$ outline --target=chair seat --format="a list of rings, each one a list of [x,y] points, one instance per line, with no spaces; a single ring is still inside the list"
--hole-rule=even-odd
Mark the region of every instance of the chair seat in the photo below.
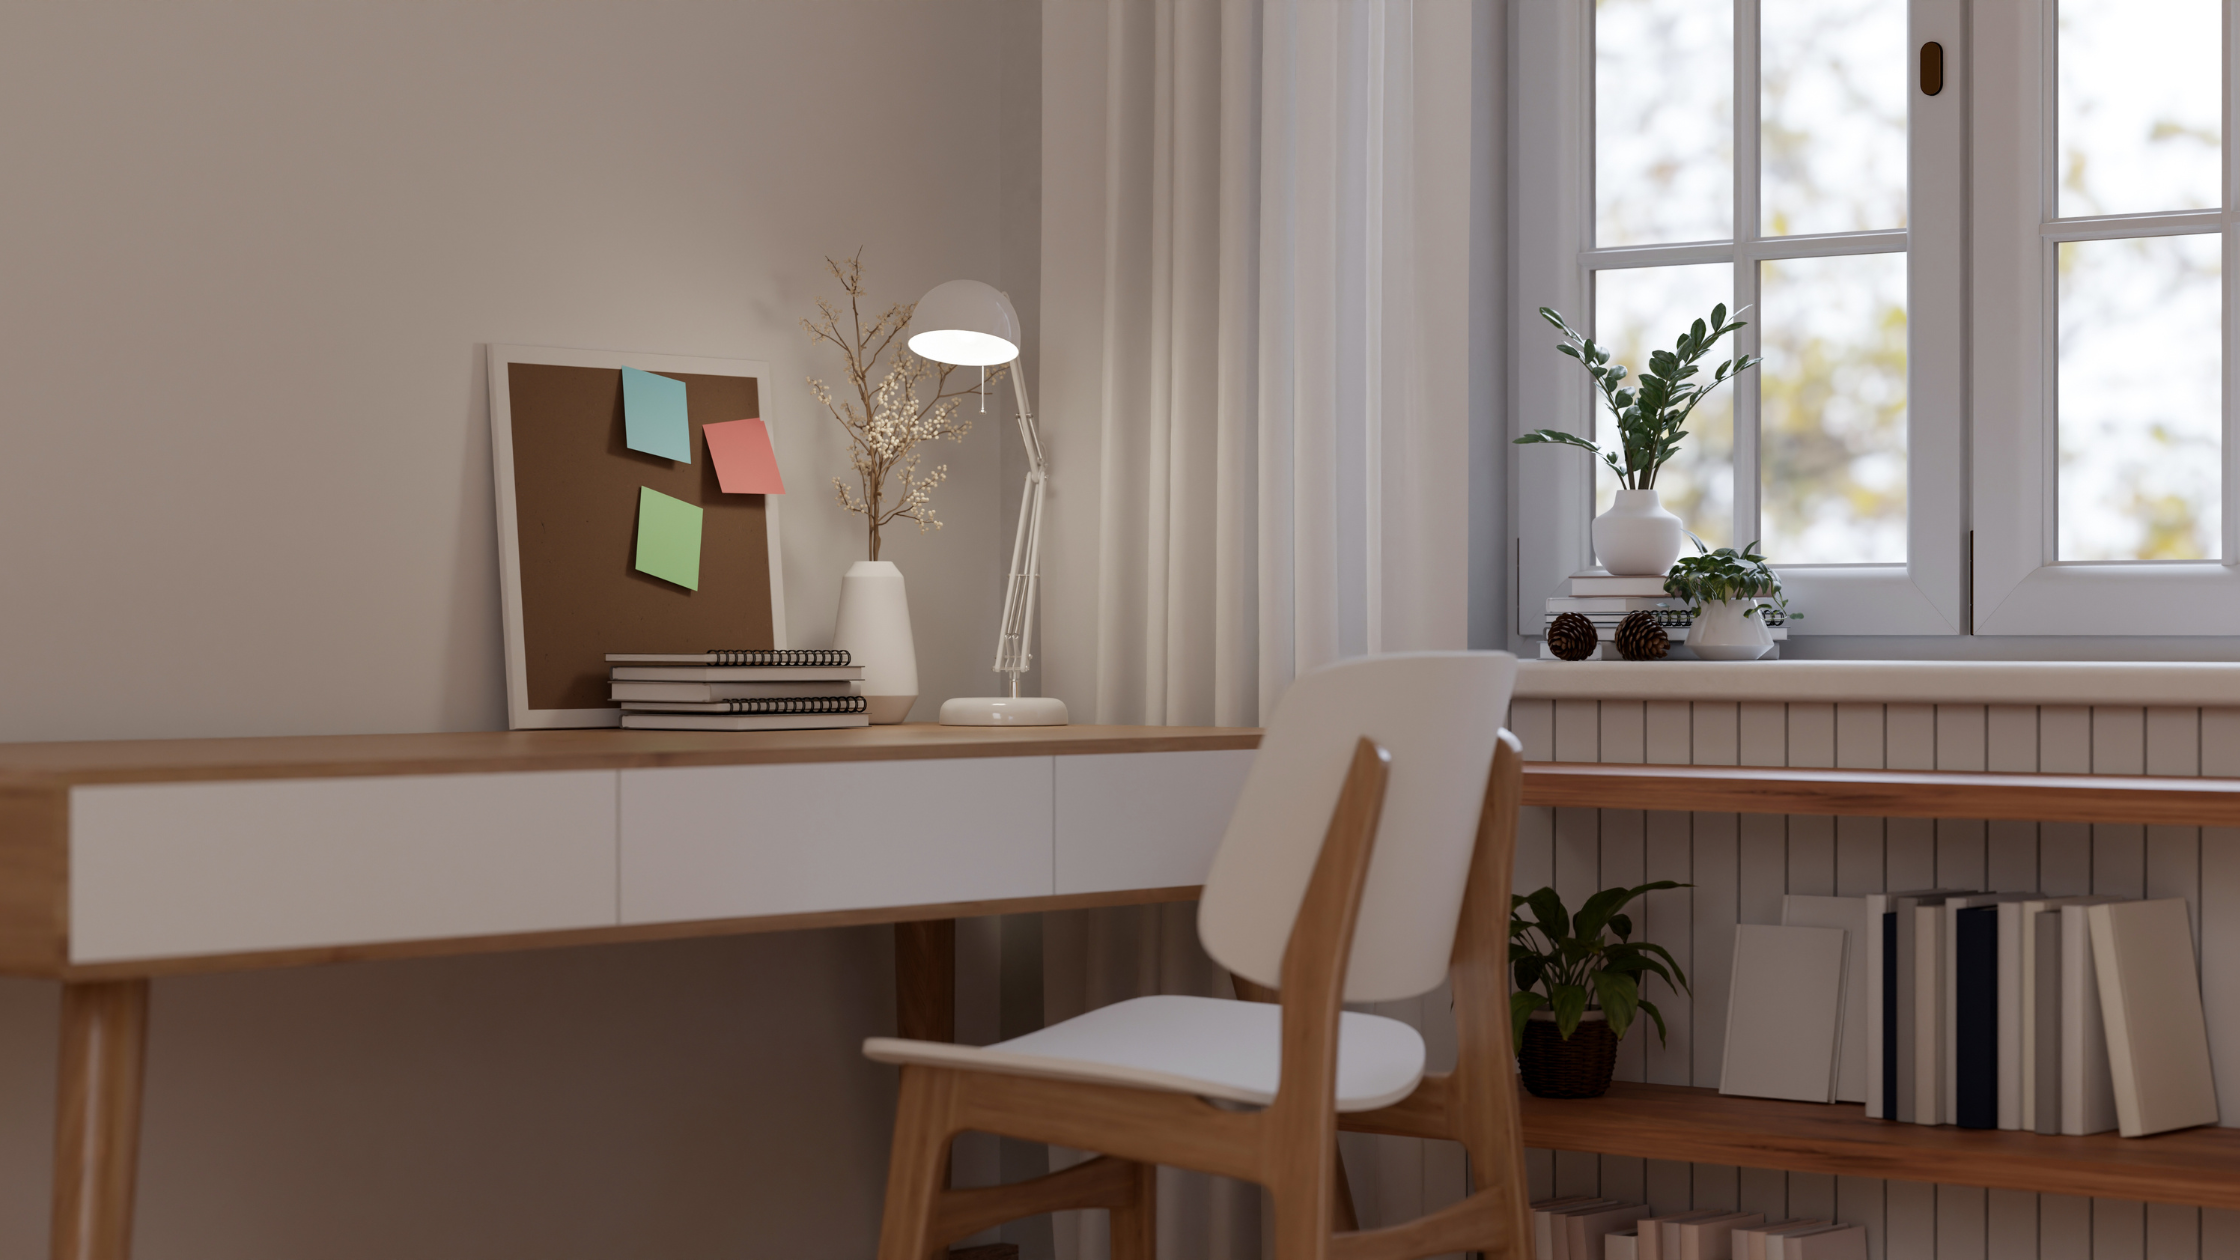
[[[1270,1004],[1164,994],[1125,1000],[1021,1037],[983,1047],[890,1038],[867,1038],[863,1052],[873,1060],[1120,1085],[1260,1105],[1273,1102],[1280,1074],[1281,1009]],[[1424,1073],[1425,1051],[1421,1036],[1410,1025],[1379,1016],[1347,1012],[1340,1019],[1336,1109],[1342,1112],[1369,1110],[1397,1103],[1413,1092]]]

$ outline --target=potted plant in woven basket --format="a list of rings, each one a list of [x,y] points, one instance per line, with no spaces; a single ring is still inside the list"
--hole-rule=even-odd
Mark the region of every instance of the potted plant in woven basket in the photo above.
[[[1552,1098],[1600,1097],[1609,1087],[1619,1043],[1640,1011],[1655,1020],[1661,1043],[1666,1030],[1657,1007],[1642,997],[1643,977],[1653,974],[1677,991],[1688,992],[1688,981],[1676,960],[1661,945],[1630,941],[1634,924],[1622,909],[1643,893],[1691,886],[1666,880],[1630,887],[1613,887],[1593,894],[1572,915],[1551,886],[1527,895],[1513,895],[1508,955],[1516,990],[1511,996],[1513,1032],[1523,1084],[1535,1095]]]

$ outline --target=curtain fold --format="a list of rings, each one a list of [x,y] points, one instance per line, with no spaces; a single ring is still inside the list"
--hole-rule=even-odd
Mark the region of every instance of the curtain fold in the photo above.
[[[1481,0],[1110,0],[1044,5],[1042,407],[1053,472],[1043,569],[1043,682],[1082,722],[1258,726],[1298,672],[1359,653],[1466,646],[1469,557],[1470,275],[1475,186],[1472,110],[1476,44],[1500,10]],[[1194,905],[1052,914],[1044,934],[1044,1006],[1050,1021],[1145,992],[1230,996],[1226,977],[1197,945]],[[1214,1178],[1163,1171],[1159,1254],[1172,1260],[1260,1255],[1260,1191]],[[1347,1139],[1345,1150],[1366,1219],[1406,1219],[1461,1193],[1460,1157],[1398,1139]],[[1102,1214],[1076,1214],[1053,1227],[1058,1257],[1105,1256]],[[1436,995],[1379,1009],[1424,1028],[1436,1048],[1447,1007]]]

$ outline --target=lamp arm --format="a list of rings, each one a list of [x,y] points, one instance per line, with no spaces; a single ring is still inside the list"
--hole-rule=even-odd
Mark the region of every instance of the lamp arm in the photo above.
[[[1023,375],[1023,360],[1015,359],[1010,367],[1018,409],[1017,418],[1029,465],[1023,490],[994,669],[1009,675],[1009,695],[1018,696],[1021,674],[1029,668],[1034,612],[1036,604],[1041,521],[1048,470],[1045,453],[1029,405]]]

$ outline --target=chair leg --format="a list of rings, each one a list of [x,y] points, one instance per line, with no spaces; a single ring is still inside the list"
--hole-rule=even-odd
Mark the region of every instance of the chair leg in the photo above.
[[[956,1080],[953,1072],[913,1064],[903,1066],[877,1260],[926,1260],[948,1241],[929,1237],[935,1200],[946,1184]]]
[[[1110,1260],[1156,1260],[1156,1165],[1139,1163],[1132,1166],[1134,1186],[1130,1204],[1110,1209]]]

